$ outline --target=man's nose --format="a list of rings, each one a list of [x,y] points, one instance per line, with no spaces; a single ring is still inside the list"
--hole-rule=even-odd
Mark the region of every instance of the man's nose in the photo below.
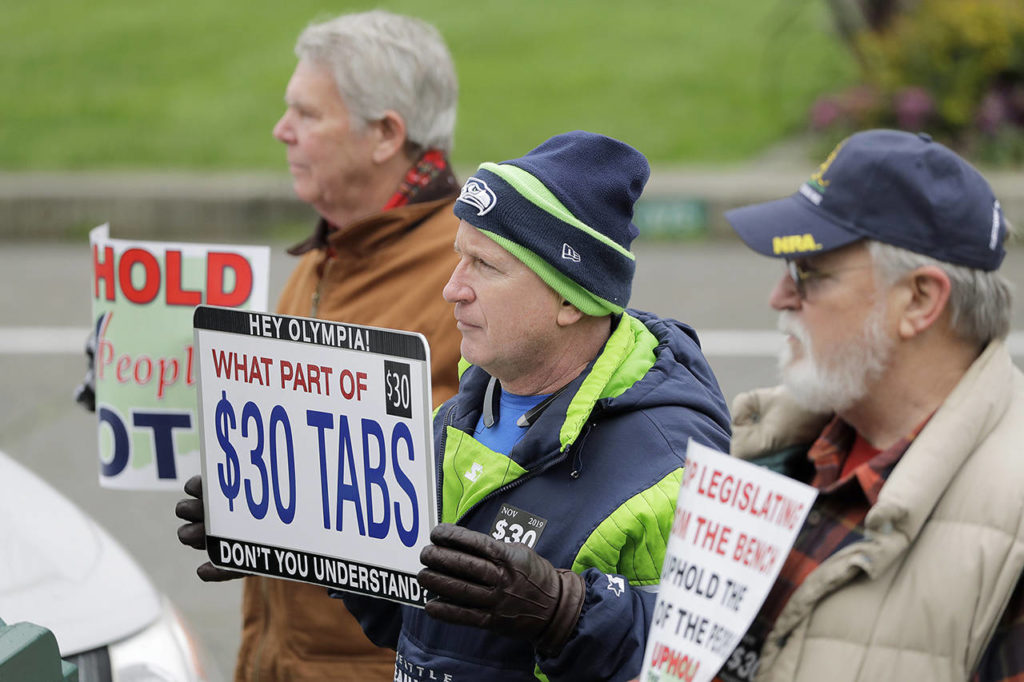
[[[769,302],[772,308],[776,310],[791,310],[798,309],[801,304],[801,298],[796,286],[791,277],[785,272],[776,283],[770,295]]]
[[[287,144],[293,143],[295,139],[294,132],[291,126],[289,112],[287,109],[274,126],[272,133],[275,138],[281,142]]]
[[[471,288],[466,282],[464,276],[464,266],[461,261],[456,267],[442,291],[442,295],[445,301],[451,303],[466,302],[472,299],[473,293]]]

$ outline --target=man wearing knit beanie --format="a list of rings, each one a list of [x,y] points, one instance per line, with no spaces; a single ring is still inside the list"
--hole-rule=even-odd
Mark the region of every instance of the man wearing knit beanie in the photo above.
[[[460,260],[443,292],[462,332],[460,393],[437,409],[434,431],[441,495],[440,520],[421,556],[420,583],[432,596],[424,611],[348,594],[341,595],[373,642],[398,649],[396,680],[570,680],[629,679],[640,669],[688,439],[724,450],[729,442],[728,415],[721,392],[688,325],[627,309],[636,260],[628,248],[638,233],[631,216],[649,173],[646,158],[623,142],[592,133],[574,132],[554,137],[522,157],[498,164],[486,163],[465,183],[454,210],[461,221],[454,245]]]

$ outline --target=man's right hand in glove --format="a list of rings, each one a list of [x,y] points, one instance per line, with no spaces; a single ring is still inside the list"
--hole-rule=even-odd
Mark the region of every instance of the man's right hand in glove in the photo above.
[[[558,569],[525,544],[500,542],[485,534],[452,524],[438,524],[430,534],[431,544],[421,551],[421,561],[426,567],[418,573],[419,584],[437,596],[424,606],[428,615],[447,622],[484,628],[506,636],[531,640],[542,657],[553,657],[560,653],[576,626],[586,594],[584,579],[570,570]]]
[[[195,549],[206,551],[206,537],[203,500],[202,493],[202,480],[200,475],[195,475],[185,483],[184,490],[190,497],[179,501],[175,508],[175,515],[179,518],[188,522],[179,527],[177,533],[180,542]],[[220,568],[208,561],[197,568],[197,575],[204,581],[218,582],[245,577],[245,574]]]

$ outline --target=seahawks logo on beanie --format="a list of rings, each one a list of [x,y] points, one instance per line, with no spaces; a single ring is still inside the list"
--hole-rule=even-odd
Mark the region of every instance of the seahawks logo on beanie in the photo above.
[[[496,202],[496,197],[493,191],[489,187],[486,182],[478,178],[472,177],[463,186],[457,201],[466,203],[477,209],[477,215],[482,216],[488,213],[494,206]]]
[[[581,131],[554,136],[524,156],[500,163],[483,163],[464,186],[454,207],[455,215],[490,238],[520,260],[566,300],[588,315],[620,314],[629,300],[636,259],[628,247],[638,231],[632,222],[634,202],[638,199],[649,175],[649,165],[641,153],[619,140]]]

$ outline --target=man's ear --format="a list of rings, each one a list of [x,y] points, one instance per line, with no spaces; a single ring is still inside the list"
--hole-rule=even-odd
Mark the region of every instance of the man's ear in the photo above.
[[[900,314],[898,331],[902,339],[909,339],[930,329],[947,309],[951,288],[949,277],[941,268],[934,266],[925,266],[911,272],[903,284],[908,292]]]
[[[381,164],[387,163],[398,154],[403,153],[407,137],[406,124],[401,115],[392,110],[387,110],[381,119],[373,122],[376,139],[372,157],[374,162]]]
[[[566,300],[562,299],[556,320],[559,326],[568,326],[580,320],[584,315],[578,308]]]

